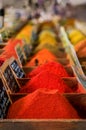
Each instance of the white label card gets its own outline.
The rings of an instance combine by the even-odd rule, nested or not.
[[[61,27],[60,31],[60,35],[62,42],[67,54],[69,55],[70,61],[75,74],[79,82],[86,88],[86,77],[82,69],[81,65],[79,61],[76,53],[74,47],[71,43],[69,39],[68,38],[67,34],[64,28],[65,27]]]

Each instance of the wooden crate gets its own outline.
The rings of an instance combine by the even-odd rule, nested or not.
[[[5,121],[0,121],[0,129],[3,130],[8,130],[6,129],[11,130],[20,130],[18,129],[25,130],[85,130],[86,128],[86,120],[3,120]]]
[[[0,120],[0,129],[3,130],[20,130],[18,129],[25,130],[45,130],[43,129],[48,130],[85,130],[86,128],[86,124],[85,126],[86,120],[86,94],[82,93],[82,94],[75,93],[73,94],[63,94],[69,101],[72,104],[79,114],[81,118],[80,120],[72,119],[68,120],[70,119],[61,120],[63,119],[47,120],[49,119],[45,120],[41,120],[43,119],[39,120],[36,119],[34,120],[35,119],[29,120],[30,119],[26,120],[25,119],[19,120],[14,120],[16,119],[10,120],[6,119]],[[27,94],[14,93],[10,93],[10,97],[12,102],[14,102],[19,99],[27,95]],[[76,77],[71,77],[73,78],[63,78],[66,83],[70,84],[70,87],[72,87],[77,84],[77,80]],[[2,72],[4,72],[6,68],[9,64],[9,62],[6,62],[2,68]],[[22,82],[27,82],[25,80],[23,81],[23,79],[19,79],[22,85]],[[30,67],[29,70],[30,72]]]
[[[71,120],[65,119],[66,120],[59,119],[47,120],[49,119],[44,120],[40,119],[40,120],[35,119],[29,120],[30,119],[26,120],[24,119],[20,120],[17,119],[17,120],[12,119],[14,120],[3,119],[5,120],[0,120],[0,130],[20,130],[18,129],[25,130],[85,130],[86,128],[86,119],[79,119],[81,120],[73,119],[74,120],[70,119]],[[77,111],[81,111],[82,114],[84,111],[85,118],[86,116],[86,94],[64,94],[65,98],[66,96],[67,98],[74,106],[74,107],[78,108],[80,107],[81,109]],[[18,96],[13,97],[15,98]]]

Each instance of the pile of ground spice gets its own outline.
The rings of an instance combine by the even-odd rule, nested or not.
[[[8,59],[8,55],[5,54],[7,53],[2,53],[0,56],[0,58],[2,58],[6,60]]]
[[[79,42],[75,45],[75,48],[77,55],[79,58],[86,57],[86,39],[84,40],[83,40]]]
[[[8,59],[13,56],[16,58],[18,58],[15,50],[15,46],[18,44],[22,45],[23,44],[22,40],[12,39],[7,43],[9,44],[5,47],[4,48],[4,52],[1,54],[4,55],[6,59]]]
[[[31,25],[28,23],[18,34],[15,38],[18,39],[22,39],[20,40],[24,39],[28,44],[30,41],[30,40],[32,33],[33,29],[33,25]]]
[[[57,61],[57,60],[56,56],[46,49],[44,49],[38,52],[38,53],[34,55],[30,61],[30,63],[29,61],[26,65],[27,67],[38,66],[46,63],[52,61]]]
[[[44,49],[46,49],[53,53],[54,55],[60,58],[60,57],[63,58],[61,57],[66,57],[67,56],[66,52],[61,50],[62,48],[61,46],[60,48],[58,44],[60,43],[58,43],[55,45],[52,44],[51,46],[51,44],[46,42],[45,44],[40,44],[35,48],[34,53],[36,53],[41,50]]]
[[[30,93],[40,88],[55,89],[59,90],[58,91],[58,92],[63,93],[72,93],[73,92],[71,88],[68,86],[67,87],[66,83],[61,79],[62,78],[57,75],[59,74],[55,74],[48,71],[43,71],[41,72],[37,75],[32,78],[31,79],[29,82],[27,82],[25,86],[24,86],[20,89],[20,93]]]
[[[38,90],[28,95],[23,98],[22,98],[14,103],[15,104],[12,104],[8,112],[7,118],[10,119],[80,119],[80,118],[77,113],[77,112],[64,96],[60,95],[57,90],[51,90],[53,91],[48,90],[44,90],[40,89],[42,90]]]
[[[76,51],[77,52],[78,52],[86,47],[86,39],[83,40],[79,42],[74,46]]]
[[[40,66],[39,66],[29,73],[28,72],[27,77],[30,77],[31,78],[35,76],[40,73],[40,72],[48,70],[46,71],[56,74],[61,77],[70,77],[66,70],[65,69],[63,65],[57,62],[49,62],[44,64]],[[52,75],[51,74],[51,76],[52,76]]]
[[[53,22],[49,21],[44,21],[46,22],[42,22],[39,26],[40,31],[44,30],[45,29],[50,29],[54,30],[55,28],[55,24],[54,26]]]

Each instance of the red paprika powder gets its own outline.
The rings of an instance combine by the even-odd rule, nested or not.
[[[40,66],[39,66],[29,73],[27,74],[27,78],[28,77],[32,78],[33,77],[41,72],[46,70],[55,74],[56,74],[61,77],[70,77],[66,70],[65,69],[63,65],[57,62],[49,62],[44,64]]]
[[[8,113],[7,118],[10,119],[59,119],[57,118],[62,119],[79,119],[79,117],[76,111],[68,101],[65,97],[60,94],[59,94],[57,90],[51,90],[53,91],[48,90],[44,91],[46,90],[38,90],[34,92],[17,101],[13,104],[12,105],[9,110]]]
[[[48,49],[44,49],[40,51],[35,55],[33,56],[29,63],[26,64],[26,66],[36,66],[37,65],[38,66],[46,63],[52,61],[57,61],[56,55],[55,57],[50,51],[46,50]]]
[[[71,88],[67,86],[65,82],[59,77],[58,76],[57,74],[52,73],[48,71],[43,71],[41,72],[37,75],[32,78],[25,86],[20,89],[20,93],[30,93],[40,88],[55,89],[56,89],[61,93],[69,93],[73,92]]]
[[[23,44],[22,40],[19,40],[13,39],[9,41],[6,47],[4,47],[4,52],[1,54],[6,55],[7,60],[8,59],[13,56],[16,58],[17,58],[17,56],[15,50],[15,46],[18,44],[22,45]]]

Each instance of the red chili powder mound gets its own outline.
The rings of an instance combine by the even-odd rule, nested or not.
[[[46,70],[52,73],[56,74],[61,77],[70,77],[68,73],[66,71],[63,65],[59,63],[55,62],[50,62],[45,64],[44,64],[40,66],[39,66],[29,73],[28,72],[27,77],[30,77],[31,78],[35,76],[41,72]]]
[[[6,58],[7,60],[6,55],[2,54],[1,53],[0,58],[4,59],[5,62]]]
[[[7,42],[9,43],[7,43],[8,45],[4,47],[4,50],[10,50],[10,48],[14,50],[16,45],[18,44],[22,45],[23,44],[22,40],[14,39],[11,40]]]
[[[76,111],[68,101],[65,97],[58,93],[57,90],[51,90],[53,91],[48,90],[44,91],[46,90],[38,90],[34,92],[17,101],[13,104],[11,106],[8,112],[7,118],[10,119],[59,119],[57,118],[62,119],[79,119],[79,117]]]
[[[11,58],[13,55],[16,59],[17,57],[17,55],[14,49],[11,49],[11,52],[10,50],[8,51],[4,51],[2,55],[7,59]]]
[[[13,39],[9,41],[7,46],[5,47],[4,48],[4,52],[1,54],[6,55],[6,57],[7,59],[13,56],[16,58],[17,58],[17,56],[15,50],[15,46],[18,44],[22,45],[23,44],[22,40],[19,40]]]
[[[51,52],[46,49],[44,49],[40,51],[35,55],[34,55],[30,62],[25,65],[28,66],[32,66],[41,65],[51,61],[57,61],[57,60],[56,56],[51,53]]]
[[[67,86],[65,82],[59,77],[58,76],[57,74],[54,74],[50,72],[46,71],[43,71],[41,72],[37,75],[32,78],[29,82],[27,82],[25,86],[24,86],[20,89],[20,93],[30,93],[40,88],[55,89],[56,89],[61,93],[69,93],[73,92],[71,88]]]

